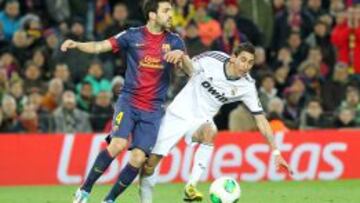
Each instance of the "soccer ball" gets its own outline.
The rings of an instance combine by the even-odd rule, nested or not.
[[[211,203],[236,203],[239,199],[241,195],[241,190],[240,186],[235,179],[234,179],[230,177],[220,177],[213,182],[210,187],[210,191],[209,191]]]

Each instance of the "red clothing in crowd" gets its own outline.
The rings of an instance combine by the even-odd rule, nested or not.
[[[338,53],[337,60],[346,63],[350,65],[352,64],[355,73],[360,74],[360,27],[354,28],[350,28],[346,22],[346,21],[343,23],[335,26],[332,32],[331,38],[331,42],[333,43],[336,48]],[[351,56],[350,51],[351,51],[350,47],[352,43],[353,49],[353,56]]]

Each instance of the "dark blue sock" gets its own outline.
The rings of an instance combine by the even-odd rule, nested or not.
[[[96,159],[90,172],[87,178],[83,184],[81,188],[82,189],[90,193],[93,186],[97,179],[101,176],[111,163],[112,162],[114,158],[110,156],[109,151],[108,153],[107,149],[104,149],[104,150],[100,152]]]
[[[115,200],[121,193],[125,191],[125,190],[133,181],[136,177],[139,171],[139,168],[136,168],[128,163],[122,171],[121,171],[117,181],[114,185],[113,187],[106,197],[105,200],[111,200],[115,201]]]

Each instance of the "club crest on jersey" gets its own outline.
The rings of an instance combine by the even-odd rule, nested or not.
[[[162,51],[165,53],[169,52],[171,49],[171,48],[170,44],[166,43],[164,44],[162,44]]]

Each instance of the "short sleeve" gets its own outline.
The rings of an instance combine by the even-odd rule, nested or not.
[[[260,101],[258,97],[258,94],[254,83],[250,88],[248,92],[243,96],[242,100],[243,102],[253,115],[254,114],[259,114],[263,113],[263,108]]]
[[[172,44],[172,50],[181,50],[185,52],[186,52],[186,47],[184,41],[179,37],[181,36],[176,35],[176,36],[173,41]]]
[[[112,47],[112,51],[115,53],[119,51],[121,49],[126,49],[128,47],[129,43],[129,35],[130,35],[128,30],[124,30],[126,31],[123,31],[114,36],[113,36],[108,39],[110,42]]]
[[[195,75],[201,72],[202,68],[203,69],[201,65],[202,61],[206,58],[201,56],[202,55],[196,55],[198,56],[194,56],[191,60],[193,65],[194,73],[193,71],[194,75]]]

